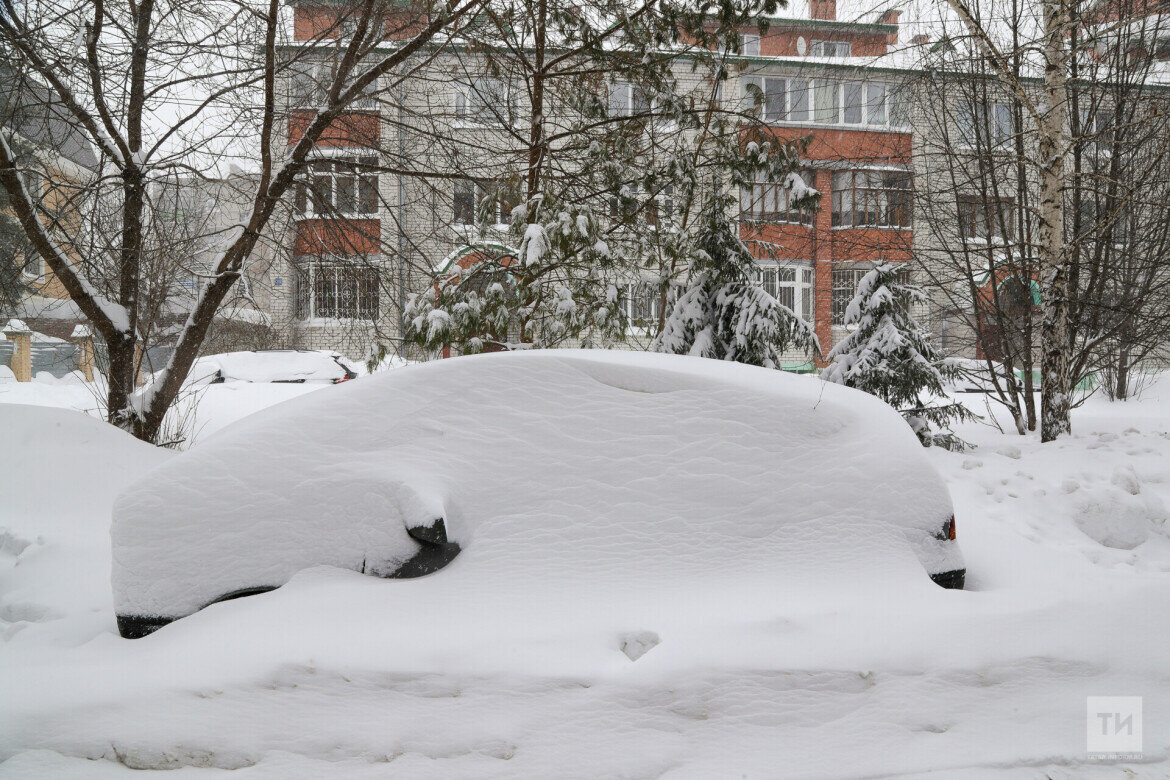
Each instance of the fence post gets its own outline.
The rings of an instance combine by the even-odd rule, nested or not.
[[[31,340],[32,332],[24,322],[18,319],[11,319],[4,328],[4,336],[14,344],[11,367],[17,382],[29,382],[32,378]]]
[[[77,324],[72,333],[71,338],[78,346],[78,368],[84,376],[86,382],[93,382],[95,369],[94,350],[92,329],[88,325]]]

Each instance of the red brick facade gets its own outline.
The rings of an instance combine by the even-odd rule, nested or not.
[[[377,112],[369,111],[349,111],[337,118],[321,136],[316,145],[320,147],[333,147],[360,146],[376,150],[380,136],[381,122]],[[311,110],[295,110],[290,113],[289,121],[288,142],[290,146],[297,143],[315,116],[315,112]]]
[[[302,4],[295,7],[293,17],[293,25],[294,39],[298,41],[333,38],[337,37],[342,21],[341,10],[338,6]],[[404,9],[388,14],[385,26],[385,39],[391,40],[408,38],[418,33],[429,19],[425,13],[412,9]]]
[[[379,253],[380,223],[379,219],[349,219],[345,220],[323,219],[305,219],[297,222],[294,250],[297,255],[315,255],[328,254],[351,255],[373,255]]]

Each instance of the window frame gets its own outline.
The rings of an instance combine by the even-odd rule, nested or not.
[[[456,229],[465,230],[477,227],[480,205],[484,199],[490,196],[494,197],[493,212],[494,221],[488,223],[488,226],[498,229],[505,229],[511,224],[511,212],[514,207],[503,194],[503,188],[484,179],[453,179],[452,190],[452,224]],[[460,205],[460,201],[465,200],[469,194],[471,198],[470,207],[471,222],[460,221],[460,217],[464,215],[468,204]]]
[[[852,57],[852,42],[829,39],[815,39],[810,41],[809,46],[809,55],[816,57]]]
[[[1015,198],[985,198],[976,194],[961,194],[956,197],[956,214],[959,238],[965,243],[974,243],[979,242],[995,245],[1012,244],[1015,240]],[[995,214],[988,214],[990,201],[994,201]],[[1006,226],[1007,235],[1000,233],[1001,215],[1003,216],[1002,225]]]
[[[1003,100],[990,100],[992,101],[974,103],[965,101],[958,107],[954,119],[958,139],[957,148],[968,150],[983,148],[995,151],[1004,150],[1010,144],[1016,133],[1014,116],[1011,104]],[[990,108],[990,120],[986,114],[986,110]]]
[[[757,260],[753,275],[758,285],[779,302],[789,308],[797,317],[810,324],[815,321],[815,273],[812,267],[803,263],[779,260]],[[790,272],[790,278],[784,279],[784,272]],[[792,301],[791,305],[785,300],[787,297]]]
[[[454,113],[456,121],[476,126],[515,127],[520,121],[519,98],[520,90],[512,80],[488,76],[481,76],[465,80],[457,81],[454,96]],[[496,106],[493,100],[498,102],[502,96],[503,110]]]
[[[332,83],[335,63],[327,60],[297,62],[292,66],[289,84],[289,96],[290,108],[319,111],[326,106],[327,85]],[[375,95],[364,93],[348,105],[345,110],[362,111],[378,110],[378,102]]]
[[[845,313],[856,292],[861,279],[872,270],[875,264],[863,261],[847,262],[834,263],[830,270],[830,327],[843,327],[851,329],[855,327],[844,322]],[[899,282],[906,283],[910,281],[908,263],[898,263],[899,268],[896,273]],[[852,282],[847,287],[839,281],[848,275]],[[845,290],[849,290],[847,295],[841,295]]]
[[[609,82],[606,98],[607,111],[610,117],[630,117],[654,113],[658,103],[657,98],[644,86],[628,80],[621,79]],[[615,94],[620,91],[624,93],[621,101],[615,101]],[[645,98],[641,105],[638,101],[639,97]]]
[[[327,255],[322,256],[301,256],[293,262],[293,276],[296,281],[294,296],[294,318],[301,322],[342,321],[377,322],[381,314],[380,299],[381,270],[367,258],[357,259]],[[351,303],[343,304],[343,296],[346,286],[351,290]]]
[[[834,229],[887,229],[904,230],[913,229],[913,212],[914,190],[912,172],[900,170],[859,168],[832,172],[831,183],[830,227]],[[895,176],[905,180],[906,186],[890,186],[888,179]],[[904,215],[904,220],[894,221],[894,214]],[[894,192],[898,194],[896,205],[891,196]],[[848,186],[841,186],[848,176]],[[863,220],[858,219],[859,214],[864,215]]]
[[[617,305],[627,321],[626,333],[634,335],[649,336],[655,335],[659,313],[660,291],[656,282],[649,279],[619,284]],[[635,316],[644,312],[648,315],[644,317]],[[671,294],[668,290],[668,305],[669,307]]]
[[[753,74],[741,76],[740,95],[745,104],[743,111],[771,124],[807,124],[839,126],[845,128],[903,131],[910,129],[909,106],[901,97],[900,84],[882,80],[817,78],[802,76]],[[760,92],[761,102],[756,104],[749,85],[754,85]]]
[[[368,219],[377,218],[381,211],[379,160],[377,154],[349,154],[341,152],[314,156],[309,160],[304,173],[298,178],[294,192],[294,214],[297,219],[346,218],[351,219]],[[342,207],[338,199],[346,179],[350,182],[345,188],[351,188],[352,207],[348,209]],[[339,166],[352,166],[347,171]],[[327,198],[323,183],[327,182]]]
[[[785,182],[759,181],[752,182],[750,194],[746,185],[741,185],[739,198],[740,222],[767,224],[786,224],[806,226],[814,225],[815,212],[792,207],[791,189],[783,186]],[[808,169],[798,172],[808,187],[813,187],[815,180],[815,171]],[[769,211],[766,207],[770,199],[776,208]],[[783,193],[784,209],[780,209],[780,199]]]

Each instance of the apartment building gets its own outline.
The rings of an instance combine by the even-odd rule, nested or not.
[[[297,195],[283,233],[286,252],[273,262],[268,281],[274,321],[286,324],[298,344],[362,354],[375,342],[392,343],[401,336],[400,308],[408,295],[429,285],[432,271],[472,264],[485,244],[497,251],[507,248],[508,197],[497,199],[497,231],[477,232],[476,209],[487,187],[500,187],[501,168],[491,149],[507,150],[513,142],[506,119],[523,109],[505,81],[474,72],[476,60],[451,52],[427,62],[391,108],[375,100],[354,105],[320,140],[307,182]],[[895,55],[900,32],[898,11],[884,12],[867,21],[838,21],[834,0],[811,0],[808,17],[772,19],[766,31],[743,29],[744,44],[724,93],[739,97],[777,139],[812,138],[802,162],[804,179],[823,194],[822,207],[816,214],[789,208],[784,190],[777,183],[762,181],[739,193],[741,234],[757,258],[763,287],[813,325],[825,351],[844,334],[843,312],[860,278],[876,261],[909,262],[914,242],[913,114],[904,86],[917,75],[910,58]],[[286,143],[296,143],[314,112],[314,63],[306,61],[284,87],[288,107]],[[294,10],[294,45],[314,41],[332,22],[335,7],[305,3]],[[609,85],[611,109],[626,100],[631,110],[650,98],[625,82]],[[623,302],[634,313],[652,317],[658,301],[632,284]],[[431,178],[386,173],[396,160],[411,159],[414,170],[434,166]],[[810,366],[811,356],[795,354],[788,367]]]

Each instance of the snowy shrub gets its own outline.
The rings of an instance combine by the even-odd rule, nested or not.
[[[967,445],[947,428],[953,421],[973,418],[972,414],[959,403],[947,402],[943,385],[955,379],[959,369],[955,364],[947,361],[931,342],[930,335],[911,315],[911,305],[924,300],[924,293],[918,288],[900,281],[898,267],[883,262],[864,276],[845,313],[845,324],[856,328],[828,354],[829,366],[822,372],[822,379],[862,390],[879,397],[901,412],[924,446],[941,446],[951,450],[963,450]]]

